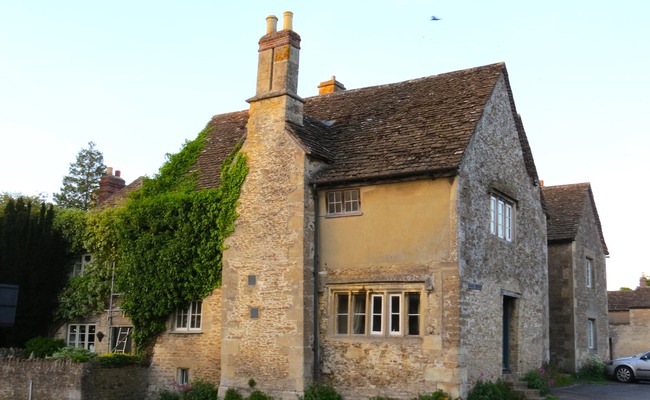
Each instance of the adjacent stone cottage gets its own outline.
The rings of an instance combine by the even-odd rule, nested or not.
[[[606,360],[609,355],[607,308],[606,259],[608,253],[590,183],[575,184],[543,187],[542,191],[549,214],[548,228],[549,287],[551,354],[551,361],[569,372],[575,372],[595,355]]]
[[[639,286],[634,290],[608,291],[609,321],[609,328],[611,351],[610,359],[612,359],[634,355],[647,351],[650,346],[649,342],[650,336],[650,288],[644,273],[639,280]]]

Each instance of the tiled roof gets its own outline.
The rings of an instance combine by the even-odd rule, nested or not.
[[[330,147],[334,156],[329,166],[315,180],[320,183],[329,183],[341,181],[359,181],[404,175],[436,172],[453,175],[461,160],[478,121],[499,77],[504,71],[503,63],[485,66],[386,85],[337,92],[307,99],[305,105],[305,114],[322,121],[328,125],[325,144]]]
[[[327,165],[313,181],[320,184],[351,183],[423,175],[455,175],[478,121],[499,77],[504,75],[529,174],[536,181],[537,177],[531,152],[520,120],[516,114],[504,63],[490,65],[392,84],[337,92],[305,99],[303,126],[288,123],[288,128],[309,155],[325,161]],[[199,160],[198,167],[202,170],[200,186],[213,187],[219,184],[218,166],[236,143],[245,137],[247,111],[215,116],[209,124],[214,127],[204,153]]]
[[[232,113],[217,115],[208,123],[208,127],[212,128],[208,134],[207,138],[207,142],[197,161],[197,167],[200,171],[198,186],[202,188],[216,188],[220,183],[220,168],[223,161],[230,155],[233,150],[245,137],[248,118],[248,111],[241,111]]]
[[[578,228],[584,208],[585,202],[589,202],[593,210],[595,217],[598,230],[604,250],[605,254],[609,254],[607,248],[590,184],[587,183],[574,184],[542,187],[542,191],[548,212],[549,218],[547,222],[547,238],[549,242],[566,241],[571,241],[575,240]]]
[[[650,308],[650,287],[640,287],[635,290],[617,291],[608,291],[608,305],[609,311],[625,311],[631,308]]]

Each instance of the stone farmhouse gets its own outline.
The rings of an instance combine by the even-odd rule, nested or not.
[[[541,187],[549,217],[548,222],[548,267],[549,283],[550,361],[567,371],[575,372],[595,355],[603,359],[608,359],[609,340],[607,312],[606,257],[608,253],[590,183]]]
[[[650,338],[650,290],[646,276],[642,274],[639,286],[634,290],[608,291],[609,321],[611,359],[635,355],[647,351],[650,347],[648,339]]]
[[[463,398],[477,379],[495,379],[528,372],[554,356],[570,367],[607,348],[607,323],[598,301],[605,302],[604,257],[607,253],[590,188],[584,189],[579,215],[570,214],[574,237],[554,237],[551,230],[564,214],[550,221],[547,244],[547,215],[542,196],[554,191],[541,186],[522,122],[517,112],[505,65],[501,63],[380,86],[348,90],[333,77],[319,85],[319,96],[302,99],[297,92],[300,37],[292,28],[292,14],[287,11],[280,31],[275,17],[268,17],[266,33],[260,40],[256,91],[247,110],[213,116],[206,147],[197,162],[200,187],[218,187],[221,162],[240,144],[248,159],[249,172],[242,189],[236,229],[223,256],[222,286],[169,317],[168,330],[157,339],[149,372],[151,394],[175,381],[183,383],[200,378],[218,385],[221,398],[229,387],[247,392],[249,380],[255,379],[258,389],[279,399],[294,399],[316,380],[331,384],[348,399],[364,399],[376,396],[406,398],[440,389]],[[71,321],[61,333],[75,344],[103,351],[128,351],[130,323],[113,306],[101,320]],[[576,302],[569,344],[553,341],[549,334],[549,311],[554,311],[558,303],[549,303],[549,273],[552,282],[568,285],[550,297]],[[111,170],[103,179],[104,202],[138,187],[137,181],[127,187]],[[563,335],[571,329],[552,318],[550,332]],[[591,260],[592,288],[586,288],[585,261]],[[550,266],[551,251],[560,260]]]

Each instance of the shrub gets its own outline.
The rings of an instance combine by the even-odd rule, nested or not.
[[[247,400],[273,400],[273,397],[269,396],[258,390],[255,390],[248,396]]]
[[[451,400],[451,398],[449,394],[439,389],[434,392],[430,394],[419,395],[414,399],[412,400]]]
[[[100,355],[97,359],[100,365],[107,367],[118,367],[130,365],[136,365],[141,362],[141,358],[138,356],[130,354],[114,353],[108,353],[106,354]]]
[[[78,347],[64,347],[53,353],[51,357],[47,357],[50,359],[61,360],[70,360],[74,362],[86,362],[96,358],[97,354],[91,351]]]
[[[605,365],[603,361],[598,357],[594,356],[584,364],[580,367],[576,375],[578,379],[588,381],[596,381],[603,380],[605,376]]]
[[[217,400],[217,389],[215,385],[200,379],[198,379],[191,382],[191,384],[178,384],[177,382],[173,382],[173,390],[163,390],[159,392],[159,400]]]
[[[515,392],[511,387],[501,380],[497,380],[496,382],[480,380],[473,386],[468,395],[467,400],[525,400],[524,396]]]
[[[188,392],[189,396],[185,399],[192,400],[217,400],[217,389],[215,385],[206,381],[199,379],[192,381],[191,388],[192,389]]]
[[[65,342],[61,339],[54,339],[42,337],[36,337],[27,341],[25,346],[25,350],[26,356],[30,356],[33,351],[35,357],[40,358],[44,358],[50,356],[58,350],[65,347]]]
[[[224,399],[225,400],[244,400],[244,399],[243,395],[236,390],[237,389],[229,388],[226,392]]]
[[[550,393],[550,388],[556,383],[549,371],[548,365],[544,364],[543,366],[537,369],[529,371],[523,378],[522,380],[526,381],[528,385],[527,387],[533,389],[539,390],[540,394],[543,395]]]
[[[343,398],[331,385],[321,384],[311,384],[304,393],[304,397],[300,396],[299,397],[300,400],[342,400]]]

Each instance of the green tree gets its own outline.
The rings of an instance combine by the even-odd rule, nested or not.
[[[14,327],[0,329],[0,347],[21,346],[29,339],[38,336],[47,336],[53,320],[53,312],[57,306],[57,295],[65,283],[70,264],[70,258],[67,251],[69,244],[53,226],[56,211],[52,204],[34,202],[31,198],[19,197],[15,199],[8,199],[0,211],[0,283],[19,285],[18,304]]]
[[[63,184],[60,192],[53,195],[55,202],[60,206],[66,208],[74,208],[86,210],[92,207],[95,202],[96,195],[99,189],[99,182],[106,168],[103,162],[103,155],[100,151],[95,149],[95,144],[91,141],[86,149],[82,148],[77,155],[75,163],[70,163],[69,174],[63,178]]]

